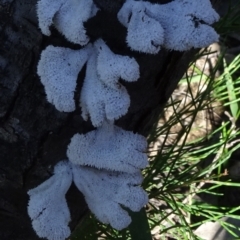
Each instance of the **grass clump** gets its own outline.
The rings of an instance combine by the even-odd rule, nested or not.
[[[221,220],[225,216],[230,216],[234,218],[238,218],[239,210],[238,206],[228,206],[224,194],[226,194],[223,187],[239,187],[240,183],[234,180],[240,176],[233,176],[229,173],[229,169],[232,163],[231,160],[232,155],[240,148],[240,142],[239,137],[240,131],[237,125],[240,113],[239,106],[239,89],[240,77],[234,77],[234,75],[240,68],[239,54],[229,66],[224,65],[224,71],[219,77],[215,78],[218,65],[213,69],[212,73],[208,76],[196,68],[196,64],[191,66],[192,70],[191,77],[187,74],[180,84],[185,84],[187,87],[182,99],[170,99],[169,104],[166,108],[165,113],[171,108],[171,112],[165,123],[159,124],[153,132],[149,139],[152,152],[150,148],[150,166],[145,173],[145,178],[144,187],[148,189],[150,198],[150,208],[148,215],[151,229],[158,229],[159,235],[159,239],[200,239],[195,235],[194,230],[200,225],[206,222],[213,221],[221,221],[224,228],[225,228],[234,235],[237,235],[231,229],[237,226],[229,226]],[[202,123],[198,121],[198,126],[193,127],[197,119],[202,113],[205,118]],[[211,122],[214,115],[216,115],[217,122]],[[161,143],[157,147],[153,145],[161,139]],[[199,79],[194,82],[194,90],[192,87],[192,79]],[[211,128],[206,126],[208,121],[210,121]],[[215,113],[214,109],[219,109]],[[201,132],[202,127],[205,131]]]

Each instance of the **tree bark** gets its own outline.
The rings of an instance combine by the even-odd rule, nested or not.
[[[36,73],[36,68],[41,51],[48,45],[63,46],[76,49],[80,47],[69,43],[53,28],[51,37],[43,36],[38,27],[36,12],[36,0],[0,0],[0,143],[0,240],[32,240],[39,239],[32,229],[30,220],[27,214],[28,190],[37,186],[51,176],[54,165],[58,162],[66,158],[66,149],[72,136],[76,133],[85,133],[93,129],[91,123],[83,121],[78,102],[80,89],[83,81],[84,71],[79,74],[78,81],[78,89],[75,94],[77,110],[71,113],[65,113],[57,111],[54,106],[47,102],[44,89]],[[96,0],[94,1],[102,10],[85,24],[88,34],[92,40],[102,37],[114,52],[126,55],[134,56],[140,65],[141,77],[137,83],[122,83],[127,87],[131,100],[131,105],[127,115],[118,120],[116,124],[127,130],[131,130],[147,136],[152,126],[161,112],[171,94],[176,87],[194,54],[195,50],[182,53],[162,49],[158,55],[150,55],[133,52],[128,49],[125,42],[126,30],[117,20],[116,13],[122,5],[123,0]],[[67,199],[72,216],[71,229],[75,227],[78,222],[88,210],[82,194],[72,185],[67,195]]]

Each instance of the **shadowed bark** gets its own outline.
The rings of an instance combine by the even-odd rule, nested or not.
[[[35,187],[51,176],[54,165],[58,162],[66,158],[66,148],[74,133],[85,133],[93,129],[91,122],[84,122],[81,117],[81,112],[78,106],[79,93],[83,82],[84,70],[80,72],[78,79],[78,88],[75,95],[77,110],[69,114],[56,111],[55,107],[47,102],[45,92],[36,73],[36,67],[41,51],[49,44],[77,49],[81,47],[68,43],[54,28],[51,37],[44,37],[39,30],[36,15],[36,0],[0,0],[0,240],[32,240],[39,239],[32,229],[30,220],[27,214],[28,190]],[[131,52],[125,44],[126,29],[117,21],[116,14],[124,0],[95,0],[96,4],[103,10],[85,24],[88,34],[92,40],[102,37],[114,52],[134,56],[140,65],[141,77],[137,83],[123,83],[127,88],[131,98],[131,105],[127,115],[118,120],[116,124],[127,130],[131,130],[147,136],[152,125],[163,108],[194,55],[195,51],[191,51],[183,53],[175,52],[169,52],[163,49],[156,55],[150,55]],[[72,221],[70,225],[72,230],[87,211],[86,205],[80,192],[73,185],[67,195],[68,204],[71,211]],[[165,3],[170,1],[161,1]]]

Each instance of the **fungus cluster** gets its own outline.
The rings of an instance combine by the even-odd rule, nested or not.
[[[75,134],[72,138],[67,150],[68,160],[59,162],[55,167],[53,176],[43,183],[28,192],[30,197],[28,211],[34,229],[39,237],[44,237],[50,240],[64,240],[71,234],[68,225],[70,221],[70,215],[65,197],[72,181],[84,195],[89,208],[99,220],[119,230],[128,226],[132,220],[122,206],[134,211],[138,211],[147,203],[148,199],[146,192],[140,187],[142,180],[141,170],[148,165],[146,152],[147,146],[146,139],[141,135],[122,129],[114,124],[115,120],[126,114],[130,105],[130,97],[126,89],[118,80],[133,82],[138,80],[140,76],[139,65],[133,57],[114,54],[101,38],[91,42],[83,24],[100,11],[92,0],[39,0],[37,6],[37,13],[39,21],[39,26],[43,34],[50,36],[50,28],[52,24],[68,41],[83,46],[78,50],[73,50],[68,48],[49,46],[42,52],[37,71],[45,90],[48,101],[60,111],[71,112],[76,109],[74,94],[77,84],[77,76],[86,63],[86,71],[79,101],[84,121],[89,119],[96,129],[85,134]],[[126,43],[131,50],[149,54],[157,54],[162,47],[172,50],[184,51],[194,47],[204,47],[213,42],[218,40],[218,35],[209,25],[218,20],[218,14],[213,10],[209,0],[176,0],[166,4],[155,4],[145,1],[126,0],[117,14],[117,18],[122,25],[127,28]]]

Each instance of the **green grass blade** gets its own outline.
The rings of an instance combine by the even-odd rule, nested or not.
[[[231,74],[230,74],[225,60],[224,58],[225,75],[226,83],[228,94],[230,104],[230,108],[232,117],[236,120],[237,119],[237,115],[239,111],[239,107],[238,105],[237,98],[233,81]]]
[[[150,228],[148,222],[148,220],[145,209],[144,208],[137,212],[129,212],[130,215],[132,219],[132,221],[128,228],[130,233],[131,237],[132,240],[152,240],[152,238]]]

